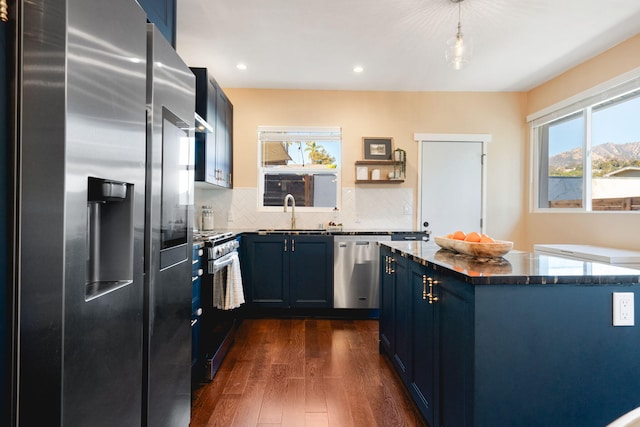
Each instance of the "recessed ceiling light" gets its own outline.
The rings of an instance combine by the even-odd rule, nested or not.
[[[239,63],[236,65],[237,69],[238,69],[243,71],[247,69],[247,65],[243,63]]]
[[[356,73],[362,73],[364,70],[365,69],[361,66],[356,66],[353,68],[353,72]]]

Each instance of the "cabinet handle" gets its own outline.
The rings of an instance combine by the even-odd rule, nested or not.
[[[287,252],[287,239],[284,239],[284,252]]]
[[[429,287],[429,293],[425,294],[427,295],[429,304],[432,304],[438,301],[439,299],[438,297],[434,295],[433,290],[433,286],[438,284],[438,282],[433,280],[430,276],[429,278],[426,278],[426,282],[428,283]]]
[[[389,274],[394,274],[395,272],[394,267],[393,269],[393,264],[395,261],[396,260],[392,257],[389,257]]]
[[[386,260],[385,266],[385,270],[386,274],[390,275],[394,273],[392,266],[393,258],[388,256],[385,256],[385,262]]]
[[[427,283],[427,279],[426,275],[423,275],[423,286],[422,299],[425,300],[427,299],[427,292],[426,287]]]
[[[295,252],[295,241],[296,240],[292,239],[291,244],[291,251],[294,252]]]

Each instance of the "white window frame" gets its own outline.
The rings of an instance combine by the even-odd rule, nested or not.
[[[342,161],[342,129],[339,127],[312,127],[298,126],[294,127],[286,126],[259,126],[257,131],[258,147],[257,166],[258,170],[257,201],[257,210],[260,212],[282,212],[283,206],[263,206],[264,188],[264,174],[275,170],[263,167],[262,162],[262,142],[261,133],[275,132],[308,133],[318,132],[325,133],[339,133],[340,151],[340,158],[335,169],[314,168],[312,164],[304,167],[290,167],[279,171],[293,174],[298,173],[302,173],[306,174],[314,171],[335,173],[337,179],[336,186],[336,206],[330,207],[314,207],[300,206],[296,205],[296,212],[332,212],[336,207],[341,211],[342,188],[341,181]],[[330,140],[335,141],[335,138]]]
[[[591,167],[591,112],[593,106],[625,95],[640,89],[640,68],[637,68],[573,96],[530,115],[526,119],[530,128],[530,195],[529,200],[530,212],[539,213],[596,213],[637,214],[637,211],[592,211],[591,188],[591,180],[584,175]],[[583,161],[583,208],[542,208],[538,206],[539,195],[540,163],[539,126],[543,125],[573,114],[581,111],[585,111],[585,137]]]

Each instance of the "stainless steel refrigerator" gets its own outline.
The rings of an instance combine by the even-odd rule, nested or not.
[[[144,425],[156,427],[188,426],[190,418],[191,393],[191,280],[194,159],[195,76],[155,27],[149,23],[147,98],[149,116],[147,134],[147,174],[146,211],[145,248],[146,269],[145,286],[145,393],[143,397],[145,402]]]
[[[18,3],[19,72],[17,78],[18,153],[16,206],[17,216],[18,299],[16,321],[17,333],[15,375],[17,425],[106,426],[164,425],[153,421],[160,406],[166,423],[185,426],[189,423],[190,321],[190,260],[192,164],[187,146],[192,143],[193,113],[193,77],[181,61],[162,56],[154,29],[148,30],[144,12],[134,0],[34,0]],[[155,102],[161,97],[181,100],[180,107]]]

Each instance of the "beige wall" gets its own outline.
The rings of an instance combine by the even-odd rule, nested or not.
[[[636,213],[531,213],[529,203],[530,150],[529,131],[525,121],[526,116],[603,82],[640,66],[640,34],[526,93],[390,92],[267,90],[259,89],[224,89],[234,105],[234,184],[236,188],[257,188],[257,127],[261,125],[304,126],[340,126],[343,130],[343,187],[353,187],[354,171],[353,162],[362,158],[362,136],[394,137],[395,147],[407,150],[407,180],[401,187],[414,193],[413,201],[417,200],[418,145],[413,139],[413,133],[492,133],[493,139],[488,148],[488,163],[487,232],[497,238],[514,241],[516,249],[531,250],[534,243],[583,243],[640,250],[640,240],[634,237],[635,231],[640,229],[640,215]],[[215,192],[200,191],[201,197],[214,197]],[[412,224],[416,224],[417,206],[414,202]],[[251,220],[261,227],[259,214]]]
[[[627,249],[640,250],[640,240],[637,236],[637,230],[640,230],[640,214],[636,212],[618,213],[609,212],[603,213],[530,213],[527,208],[524,223],[526,240],[522,242],[530,248],[535,243],[576,243],[615,247]],[[531,114],[631,70],[640,67],[640,34],[629,39],[604,53],[531,90],[527,95],[527,114]],[[529,149],[526,148],[527,165],[529,165]],[[529,146],[528,137],[524,142]],[[522,191],[528,191],[526,185]]]
[[[354,161],[362,159],[362,136],[394,137],[394,147],[407,150],[407,179],[401,186],[412,189],[417,200],[418,145],[413,139],[413,133],[479,133],[490,134],[494,137],[488,148],[488,217],[487,232],[497,238],[518,242],[523,240],[521,219],[523,215],[524,198],[522,193],[525,156],[523,149],[525,132],[524,122],[526,99],[523,93],[481,93],[318,91],[239,89],[224,89],[234,106],[234,187],[257,187],[257,127],[261,125],[306,126],[340,126],[343,131],[343,166],[342,187],[353,187],[355,176]],[[417,201],[413,206],[413,224],[416,223]],[[388,184],[378,188],[388,188]]]

